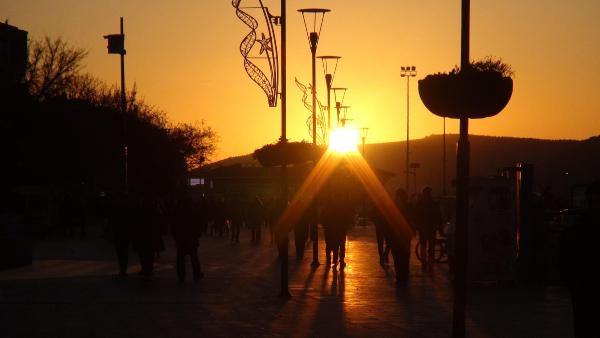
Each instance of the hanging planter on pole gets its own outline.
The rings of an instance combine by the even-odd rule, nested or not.
[[[469,69],[463,70],[455,69],[449,73],[441,73],[430,75],[423,79],[418,81],[419,94],[422,101],[429,111],[438,116],[457,119],[464,117],[475,119],[490,117],[499,113],[508,103],[511,97],[513,88],[512,73],[508,66],[498,61],[487,60],[473,63]]]

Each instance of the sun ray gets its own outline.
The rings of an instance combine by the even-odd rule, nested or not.
[[[331,174],[335,169],[341,160],[341,156],[333,151],[327,150],[310,173],[294,196],[291,202],[287,207],[276,223],[275,229],[276,231],[284,227],[289,231],[302,215],[314,200]]]
[[[347,158],[350,168],[358,178],[374,205],[380,212],[391,226],[391,228],[399,238],[409,238],[414,234],[405,217],[401,212],[361,154],[354,152],[348,154]]]
[[[397,207],[395,203],[365,160],[360,153],[354,151],[346,152],[341,152],[334,150],[328,149],[318,162],[303,183],[276,223],[275,230],[279,230],[282,226],[288,231],[292,230],[293,225],[297,222],[315,199],[331,175],[343,159],[346,159],[349,168],[354,174],[364,188],[374,205],[392,227],[392,231],[401,238],[411,237],[414,234],[405,217]]]

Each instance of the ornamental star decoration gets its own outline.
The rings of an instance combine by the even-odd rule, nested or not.
[[[259,40],[258,41],[260,44],[261,45],[259,54],[261,55],[266,51],[272,51],[271,40],[271,38],[266,38],[265,34],[263,32],[262,34],[262,38]]]

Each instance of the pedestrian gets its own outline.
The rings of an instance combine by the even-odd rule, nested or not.
[[[335,269],[338,263],[340,264],[340,269],[344,268],[346,264],[345,259],[345,249],[347,230],[353,220],[354,214],[353,209],[348,196],[342,192],[334,188],[329,195],[329,199],[323,211],[322,223],[324,228],[326,247],[326,267],[332,266]]]
[[[422,196],[418,201],[415,209],[417,214],[415,222],[419,237],[420,251],[422,270],[425,272],[433,272],[434,254],[435,243],[436,237],[436,233],[442,229],[442,220],[441,211],[438,203],[433,200],[431,187],[425,187],[422,191]]]
[[[204,275],[201,269],[198,253],[199,238],[202,230],[200,222],[194,218],[195,215],[193,201],[189,195],[183,195],[180,198],[176,208],[177,212],[172,222],[172,227],[171,231],[176,244],[177,252],[176,260],[177,270],[177,274],[180,282],[185,281],[186,271],[186,257],[189,256],[191,262],[193,278],[196,281],[200,280]]]
[[[217,197],[214,199],[213,210],[214,224],[213,224],[215,231],[215,235],[222,237],[225,231],[227,219],[225,207],[224,198],[222,197]]]
[[[259,244],[261,239],[261,227],[265,220],[266,216],[266,212],[265,207],[262,201],[258,195],[256,195],[248,206],[248,209],[246,213],[247,217],[247,225],[251,232],[251,243],[255,244]]]
[[[161,240],[160,227],[160,219],[155,206],[149,196],[142,196],[137,198],[136,202],[132,209],[133,217],[133,248],[138,252],[141,268],[140,274],[147,280],[150,280],[153,275],[155,252],[160,249]]]
[[[595,181],[589,185],[586,191],[587,208],[575,224],[566,229],[561,235],[559,245],[559,263],[561,274],[570,294],[572,303],[574,333],[576,337],[600,337],[600,330],[596,322],[598,317],[597,306],[600,301],[600,292],[598,287],[599,279],[595,273],[594,262],[598,260],[597,240],[600,236],[600,181]]]
[[[265,206],[267,217],[266,221],[269,228],[270,236],[270,246],[273,246],[275,243],[275,226],[277,222],[278,218],[280,214],[280,207],[277,205],[280,203],[278,199],[271,196],[268,200]]]
[[[228,211],[229,219],[231,226],[231,242],[239,244],[240,242],[239,238],[242,224],[244,220],[244,206],[242,201],[236,193],[228,204]]]
[[[414,231],[412,227],[413,211],[408,199],[408,195],[405,190],[400,188],[396,190],[395,203],[403,218],[404,218],[405,224],[397,224],[395,228],[388,228],[386,232],[386,237],[391,247],[392,255],[394,259],[394,266],[397,285],[406,285],[409,277],[409,267],[411,248],[411,240]]]
[[[381,214],[377,209],[376,206],[372,206],[371,213],[371,219],[375,227],[378,253],[380,264],[381,266],[385,266],[389,259],[388,259],[391,248],[389,244],[386,240],[385,232],[386,222],[385,218]]]
[[[296,257],[297,261],[301,261],[304,257],[304,251],[308,236],[308,230],[311,222],[314,218],[315,212],[313,207],[314,203],[310,203],[310,204],[303,213],[300,218],[297,222],[294,227],[294,237],[295,243]]]
[[[128,265],[129,250],[131,243],[132,230],[131,227],[132,222],[130,205],[129,201],[125,195],[116,195],[108,206],[108,220],[109,226],[113,235],[113,241],[119,265],[119,276],[126,276]]]

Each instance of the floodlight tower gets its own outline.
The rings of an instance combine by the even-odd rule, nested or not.
[[[410,149],[409,142],[410,144],[409,125],[410,120],[409,117],[409,107],[410,109],[409,100],[410,78],[416,76],[416,66],[402,66],[400,76],[407,78],[407,113],[406,118],[407,124],[406,131],[407,131],[406,142],[406,191],[409,191],[410,157]]]

